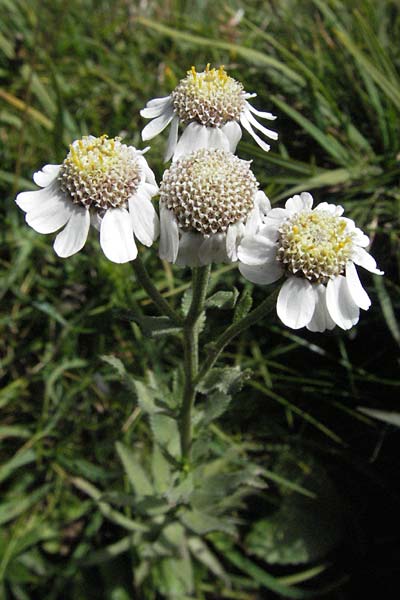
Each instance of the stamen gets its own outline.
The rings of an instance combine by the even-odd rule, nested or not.
[[[60,169],[59,178],[61,189],[69,195],[74,203],[81,204],[88,208],[103,210],[112,207],[126,207],[129,197],[135,193],[140,182],[141,174],[136,149],[120,143],[120,138],[109,139],[106,134],[99,137],[86,136],[70,145],[70,150]]]
[[[187,77],[181,81],[171,95],[174,108],[183,123],[195,121],[207,126],[220,126],[229,121],[238,121],[245,105],[243,85],[227,75],[223,66],[211,69],[209,62],[203,72],[197,73],[194,65],[187,73]]]
[[[279,248],[277,258],[286,268],[290,273],[303,276],[312,282],[325,283],[331,278],[344,273],[346,264],[351,255],[353,243],[351,233],[347,231],[347,224],[341,217],[335,216],[326,211],[316,211],[304,210],[287,219],[279,229]]]

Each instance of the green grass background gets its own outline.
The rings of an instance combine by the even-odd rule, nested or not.
[[[53,253],[50,239],[29,229],[13,200],[18,191],[34,188],[30,176],[44,164],[61,162],[70,142],[84,134],[122,136],[125,142],[141,148],[140,132],[145,123],[138,113],[149,98],[167,95],[192,64],[200,71],[206,63],[221,64],[251,92],[256,91],[255,107],[276,113],[279,142],[265,155],[245,133],[237,151],[242,158],[253,158],[253,170],[274,206],[297,191],[311,191],[316,199],[341,204],[372,239],[372,251],[386,277],[361,276],[374,304],[352,331],[321,334],[285,329],[275,317],[258,325],[228,347],[222,360],[253,370],[253,376],[217,429],[231,440],[252,442],[257,460],[273,471],[284,453],[300,471],[303,465],[323,465],[341,507],[342,533],[326,554],[283,564],[258,557],[247,534],[265,513],[259,502],[249,503],[244,518],[242,555],[255,556],[260,568],[286,582],[337,584],[326,596],[335,600],[358,597],[364,589],[397,589],[399,550],[394,528],[399,508],[397,430],[359,414],[357,406],[398,411],[398,351],[400,332],[396,312],[399,304],[400,120],[400,16],[396,0],[278,0],[267,2],[180,1],[148,2],[74,0],[49,2],[0,0],[0,163],[1,217],[0,294],[1,409],[0,596],[9,599],[131,599],[134,549],[113,561],[89,567],[88,556],[121,538],[118,526],[111,525],[73,482],[79,476],[103,489],[121,486],[123,472],[115,451],[116,440],[145,447],[150,437],[145,421],[135,417],[136,402],[100,355],[115,354],[139,377],[149,368],[166,374],[180,362],[178,346],[174,340],[152,344],[134,324],[120,319],[122,310],[138,305],[149,314],[157,313],[137,284],[130,265],[115,265],[104,259],[93,231],[83,251],[64,262]],[[263,579],[248,571],[244,563],[236,567],[234,585],[230,588],[204,569],[196,571],[197,598],[239,598],[245,600],[275,598]],[[188,271],[160,264],[153,248],[142,253],[158,289],[177,305],[190,280]],[[217,289],[247,286],[234,267],[214,267],[212,280]],[[153,140],[147,158],[160,180],[165,133]],[[211,327],[221,328],[229,321],[230,312],[210,312]],[[271,484],[270,506],[281,507],[283,494]],[[309,526],[316,537],[331,536],[317,521]],[[255,303],[264,297],[265,288],[254,289]],[[150,589],[142,598],[160,598]]]

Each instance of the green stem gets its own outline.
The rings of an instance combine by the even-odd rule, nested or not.
[[[179,326],[183,326],[184,320],[169,304],[159,292],[152,281],[139,255],[138,255],[136,259],[131,263],[138,280],[149,296],[159,309],[161,313],[169,317],[173,323]]]
[[[210,266],[206,266],[193,269],[192,274],[192,301],[187,315],[184,322],[184,363],[185,381],[182,406],[181,410],[180,421],[181,454],[183,464],[187,465],[190,460],[190,454],[192,439],[192,410],[196,397],[195,380],[197,376],[198,368],[198,352],[199,318],[203,311],[207,292],[210,272]]]
[[[243,319],[229,326],[212,345],[207,357],[197,374],[194,383],[195,387],[208,373],[226,346],[238,335],[272,311],[276,303],[279,288],[277,288]]]

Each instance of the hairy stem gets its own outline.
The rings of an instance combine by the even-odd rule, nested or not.
[[[190,307],[187,315],[184,321],[184,363],[185,381],[182,406],[181,410],[180,421],[181,452],[183,464],[187,464],[190,460],[190,454],[192,439],[192,410],[195,400],[196,395],[195,382],[198,370],[198,351],[199,319],[204,309],[204,304],[206,297],[210,272],[210,266],[205,266],[193,269],[192,274],[192,298]]]
[[[156,288],[149,275],[139,255],[138,255],[136,259],[131,263],[137,278],[148,295],[156,305],[161,313],[169,317],[173,323],[179,326],[183,326],[184,321],[182,317],[173,309]]]
[[[212,344],[207,357],[198,372],[194,381],[194,385],[197,385],[208,373],[226,346],[237,336],[272,311],[275,305],[279,289],[277,288],[254,309],[239,321],[229,326]]]

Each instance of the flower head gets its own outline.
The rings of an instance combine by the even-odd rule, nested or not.
[[[150,140],[172,123],[165,160],[177,159],[201,148],[220,148],[234,152],[241,137],[241,126],[249,132],[262,149],[268,151],[270,146],[255,133],[253,127],[269,138],[277,140],[277,133],[262,126],[253,115],[266,119],[276,119],[272,114],[256,110],[247,100],[256,95],[246,93],[241,83],[228,75],[222,65],[219,69],[211,68],[208,64],[204,72],[197,72],[193,66],[169,96],[151,100],[141,112],[142,116],[153,120],[143,129],[142,136],[144,140]],[[178,128],[180,122],[185,128],[178,143]]]
[[[18,206],[26,212],[26,222],[39,233],[50,233],[66,226],[56,237],[54,248],[59,257],[68,257],[79,251],[85,245],[90,224],[100,230],[100,243],[105,254],[113,262],[122,263],[136,258],[137,252],[134,236],[149,247],[158,235],[158,218],[150,199],[158,190],[153,174],[141,152],[122,143],[119,138],[85,136],[71,144],[67,156],[61,165],[47,165],[33,177],[36,184],[40,186],[41,190],[20,193],[15,200]]]
[[[324,202],[312,209],[313,200],[309,192],[289,198],[284,209],[278,208],[270,210],[255,235],[245,235],[239,244],[238,253],[241,273],[252,282],[262,284],[272,283],[282,276],[287,277],[278,295],[277,308],[278,316],[286,325],[295,329],[306,326],[310,331],[323,331],[336,325],[347,330],[359,321],[359,308],[367,310],[372,303],[360,282],[355,265],[359,265],[376,274],[383,274],[376,267],[375,259],[364,249],[369,243],[369,239],[351,220],[342,216],[344,208]]]
[[[258,191],[258,184],[250,168],[250,163],[240,159],[228,151],[219,149],[201,149],[175,162],[164,174],[160,189],[160,217],[161,223],[160,256],[168,261],[192,266],[214,262],[229,262],[236,259],[236,248],[239,238],[246,231],[251,232],[261,221],[261,217],[270,207],[264,193]]]

